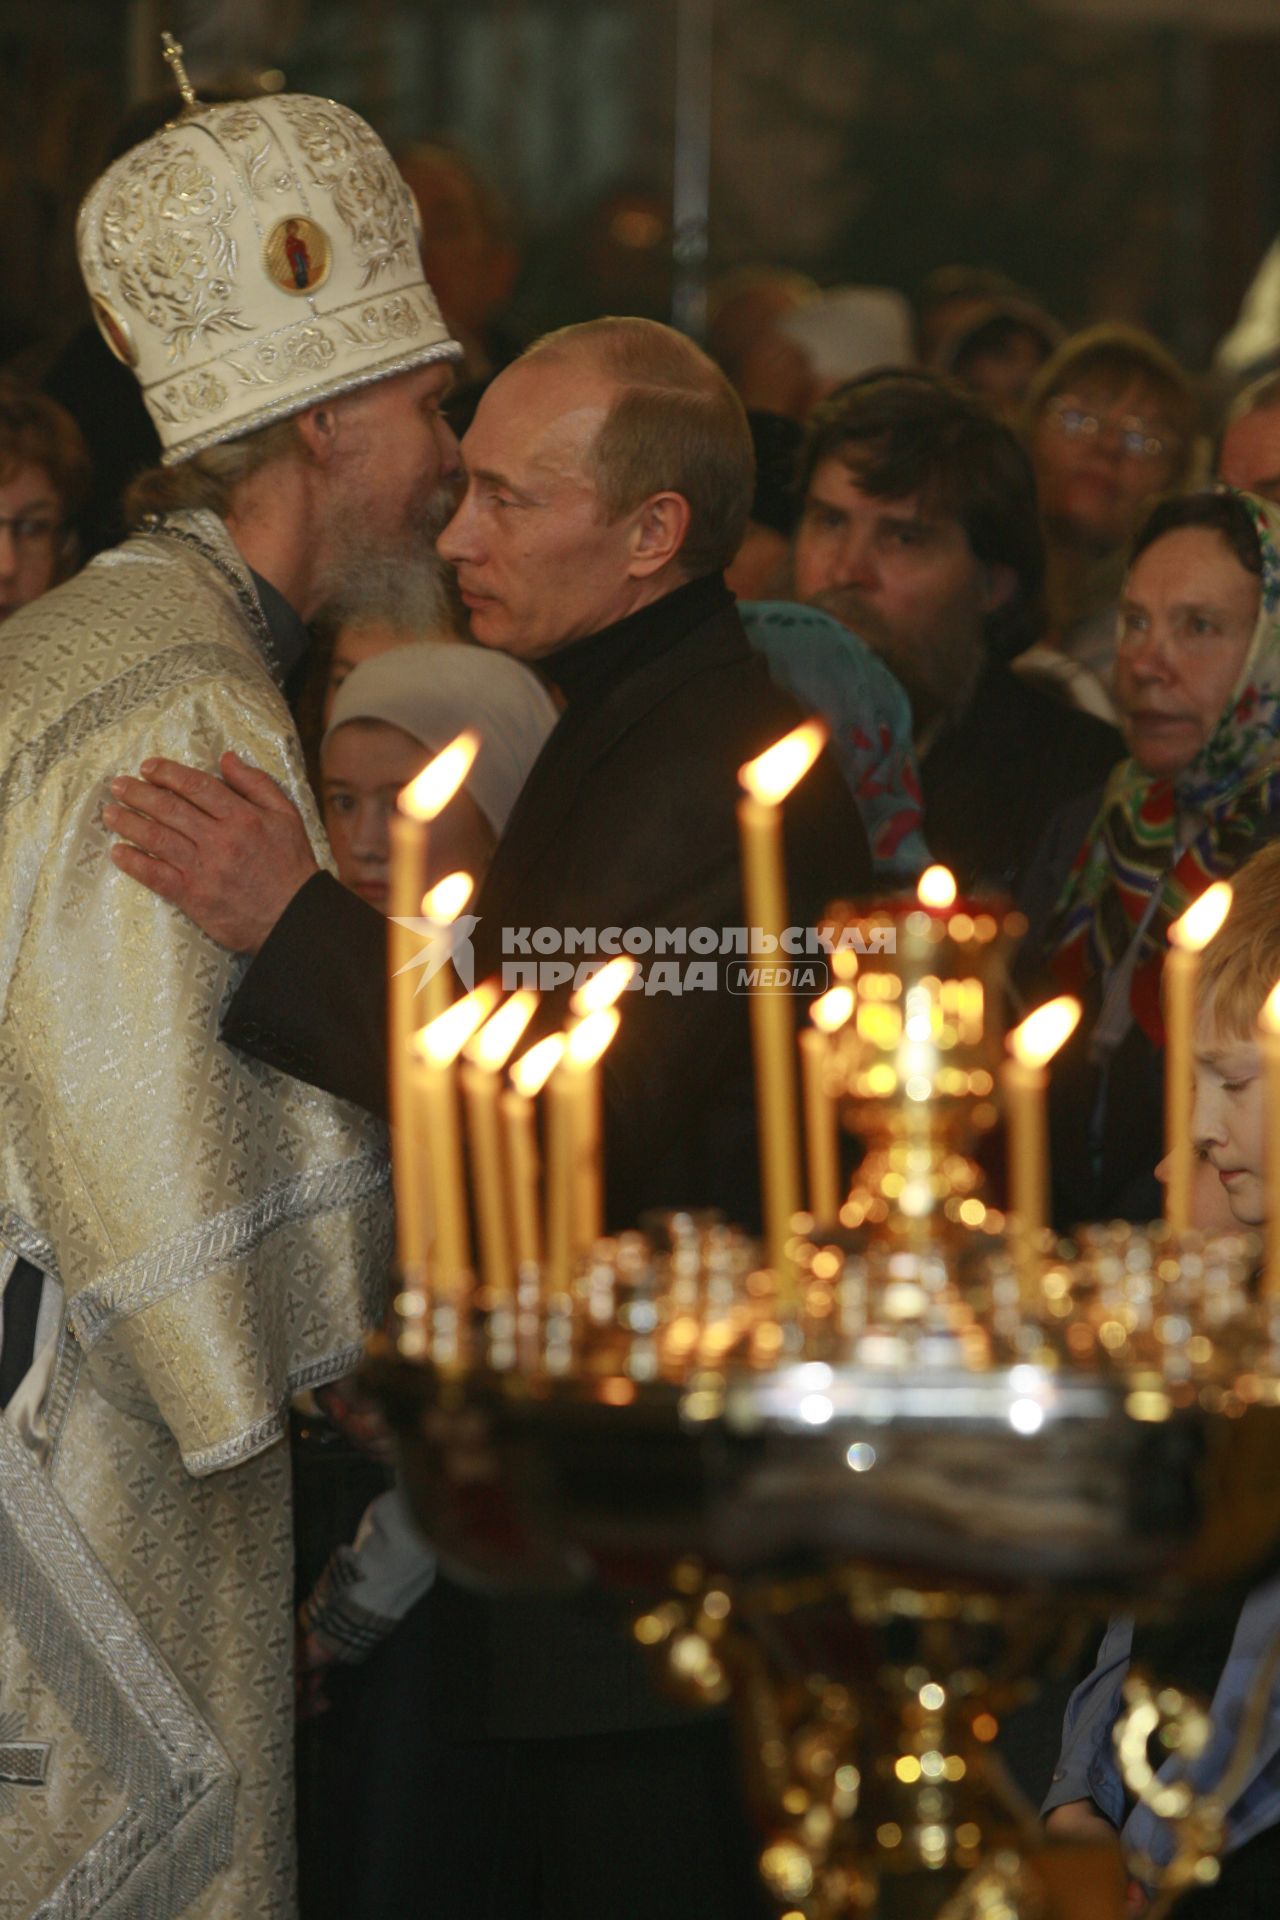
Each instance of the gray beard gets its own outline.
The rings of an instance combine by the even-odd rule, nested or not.
[[[372,536],[358,514],[341,516],[326,532],[327,549],[321,565],[321,600],[326,603],[348,599],[353,584],[372,571],[397,566],[446,570],[436,555],[436,541],[455,511],[459,489],[452,481],[429,491],[407,509],[397,529]]]

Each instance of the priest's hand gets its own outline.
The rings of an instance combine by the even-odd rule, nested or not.
[[[121,776],[110,783],[114,800],[103,808],[103,823],[121,838],[110,854],[119,869],[178,907],[216,943],[237,952],[256,953],[299,888],[319,870],[300,813],[272,778],[227,752],[220,761],[222,778],[164,759],[143,761],[140,778]]]

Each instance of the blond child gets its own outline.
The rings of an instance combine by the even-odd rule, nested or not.
[[[1225,1223],[1255,1230],[1265,1225],[1270,1206],[1265,1184],[1263,1075],[1256,1020],[1280,974],[1280,845],[1279,841],[1262,849],[1235,876],[1232,908],[1222,929],[1205,952],[1198,980],[1193,1135],[1203,1169],[1196,1188],[1196,1224],[1210,1231]],[[1092,1672],[1072,1696],[1066,1711],[1062,1749],[1044,1810],[1050,1832],[1084,1839],[1119,1834],[1127,1850],[1164,1862],[1173,1848],[1167,1825],[1128,1800],[1112,1748],[1112,1732],[1121,1707],[1121,1691],[1135,1648],[1134,1620],[1127,1615],[1110,1622]],[[1228,1812],[1222,1876],[1216,1887],[1193,1894],[1179,1906],[1179,1914],[1242,1920],[1275,1915],[1280,1881],[1280,1701],[1273,1696],[1264,1735],[1250,1769]],[[1194,1647],[1193,1666],[1204,1676],[1216,1733],[1191,1777],[1205,1791],[1221,1777],[1258,1662],[1280,1626],[1280,1576],[1272,1576],[1252,1589],[1230,1617],[1220,1613],[1188,1624],[1184,1635],[1161,1635],[1164,1651]],[[1141,1912],[1147,1895],[1134,1883],[1130,1911]]]

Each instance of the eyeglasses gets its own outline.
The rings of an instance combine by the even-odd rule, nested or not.
[[[1056,401],[1051,403],[1049,413],[1058,429],[1071,439],[1097,439],[1108,426],[1115,429],[1122,452],[1130,458],[1151,461],[1162,459],[1170,452],[1169,443],[1153,431],[1147,422],[1136,416],[1119,417],[1091,412],[1073,401]]]
[[[31,514],[12,516],[0,516],[0,536],[9,532],[16,548],[30,550],[49,545],[64,529],[61,521],[43,514]]]

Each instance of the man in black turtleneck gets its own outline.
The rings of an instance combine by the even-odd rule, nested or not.
[[[740,405],[720,373],[688,340],[653,322],[599,321],[549,337],[501,374],[485,393],[464,444],[468,490],[439,547],[456,569],[476,641],[538,665],[564,697],[565,709],[517,803],[477,900],[476,977],[502,965],[505,929],[720,930],[744,925],[735,812],[738,767],[797,724],[801,713],[749,647],[721,571],[739,546],[752,495],[752,444]],[[661,1700],[617,1624],[569,1602],[480,1599],[442,1580],[386,1647],[377,1725],[399,1743],[371,1816],[379,1830],[352,1913],[405,1911],[415,1899],[481,1920],[744,1920],[760,1898],[731,1790],[724,1723],[691,1721]],[[385,1105],[383,1013],[384,922],[305,857],[290,865],[288,815],[256,809],[220,786],[214,812],[199,807],[207,776],[162,765],[151,770],[169,802],[188,795],[190,860],[165,837],[159,888],[226,944],[257,954],[223,1022],[223,1038],[271,1064],[374,1108]],[[628,995],[605,1077],[609,1225],[624,1228],[651,1205],[720,1205],[749,1222],[757,1209],[747,998],[727,991],[722,960],[716,989]],[[838,771],[823,755],[785,807],[793,920],[809,924],[829,898],[870,884],[866,835]]]
[[[476,641],[537,665],[565,698],[565,710],[516,805],[476,903],[476,979],[525,953],[533,929],[683,933],[744,925],[736,823],[737,768],[796,724],[801,715],[749,647],[721,571],[736,550],[751,499],[753,454],[745,415],[721,374],[686,338],[651,321],[609,319],[552,334],[502,373],[485,393],[464,444],[468,491],[439,545],[456,570]],[[299,832],[291,852],[289,815],[241,804],[207,776],[161,764],[149,776],[193,798],[190,877],[164,865],[174,845],[172,812],[161,840],[158,887],[223,943],[257,955],[223,1021],[222,1038],[260,1059],[374,1109],[385,1111],[384,921],[320,872]],[[716,987],[628,995],[620,1034],[606,1061],[607,1214],[611,1228],[633,1225],[646,1207],[713,1204],[754,1226],[758,1205],[746,997],[728,991],[726,956],[714,955]],[[793,919],[811,924],[829,898],[870,884],[863,826],[834,765],[824,756],[788,801],[785,813]],[[546,1029],[563,1020],[565,995],[548,997],[539,1013]],[[198,809],[203,787],[217,788],[216,819]]]

